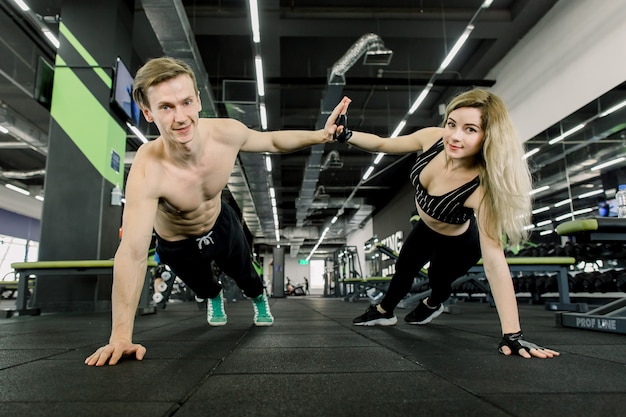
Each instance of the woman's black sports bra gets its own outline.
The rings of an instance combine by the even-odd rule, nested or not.
[[[419,180],[419,176],[424,167],[438,154],[444,149],[443,138],[437,141],[432,147],[419,155],[411,171],[410,176],[411,181],[416,190],[416,201],[420,208],[427,214],[437,220],[450,224],[463,224],[473,216],[473,209],[462,206],[466,200],[476,189],[479,185],[480,181],[478,176],[469,182],[454,190],[440,196],[433,196],[428,193]]]

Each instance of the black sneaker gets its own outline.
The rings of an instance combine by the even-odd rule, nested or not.
[[[427,324],[442,313],[444,308],[442,304],[435,308],[428,307],[422,299],[415,309],[404,318],[405,321],[410,324]]]
[[[384,314],[379,312],[376,306],[370,306],[365,313],[358,317],[352,320],[354,325],[363,326],[373,326],[377,325],[384,326],[389,326],[397,324],[397,318],[392,312],[388,312]]]

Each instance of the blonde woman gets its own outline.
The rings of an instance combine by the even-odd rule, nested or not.
[[[400,154],[422,151],[410,173],[410,178],[416,190],[415,199],[420,219],[403,244],[389,290],[379,305],[369,307],[364,314],[354,319],[353,324],[364,326],[396,324],[395,307],[409,291],[418,271],[429,261],[429,281],[432,292],[404,320],[411,324],[427,324],[443,312],[443,302],[450,298],[452,281],[465,274],[482,257],[486,273],[499,315],[503,337],[499,345],[499,351],[506,355],[516,354],[526,358],[549,358],[560,354],[555,351],[538,346],[525,340],[522,335],[513,283],[502,246],[502,236],[506,235],[511,243],[515,244],[527,238],[524,227],[529,222],[531,179],[527,165],[523,157],[523,148],[515,132],[504,104],[497,96],[485,90],[475,89],[456,96],[447,107],[443,127],[424,128],[411,134],[391,139],[360,132],[350,132],[342,115],[337,122],[340,126],[335,135],[338,141],[349,141],[350,145],[367,151]],[[345,99],[342,114],[346,113],[350,100]]]

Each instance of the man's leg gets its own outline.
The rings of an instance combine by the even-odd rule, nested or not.
[[[232,209],[223,203],[219,221],[214,228],[215,233],[213,236],[220,249],[215,259],[220,269],[234,280],[245,295],[252,299],[254,308],[254,324],[258,326],[271,326],[274,321],[264,289],[263,281],[254,268],[249,248],[241,224]]]

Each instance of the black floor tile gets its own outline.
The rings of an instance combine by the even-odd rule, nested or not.
[[[174,303],[156,314],[136,317],[134,341],[148,348],[144,361],[124,360],[119,365],[96,368],[83,365],[84,359],[109,338],[111,313],[44,314],[40,316],[0,319],[0,416],[10,416],[183,416],[365,416],[452,415],[475,416],[618,416],[626,400],[626,336],[558,327],[554,313],[540,306],[520,304],[522,326],[528,340],[562,351],[561,357],[546,360],[505,357],[496,352],[501,330],[496,312],[485,303],[460,303],[458,314],[445,314],[426,326],[406,325],[401,318],[409,311],[398,309],[399,324],[392,327],[354,327],[351,320],[367,308],[366,301],[351,303],[329,298],[301,297],[269,300],[276,320],[273,327],[259,328],[252,325],[253,308],[248,300],[227,304],[228,325],[216,328],[207,325],[205,314],[192,303]]]

